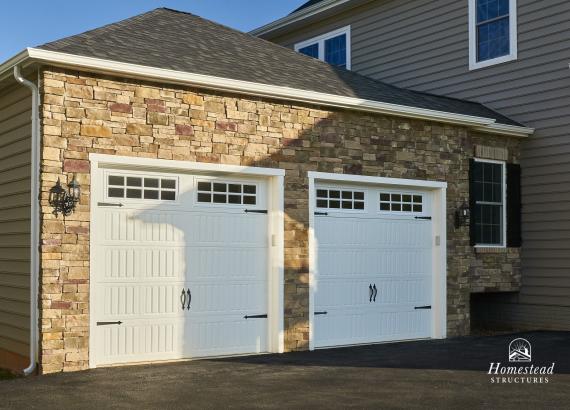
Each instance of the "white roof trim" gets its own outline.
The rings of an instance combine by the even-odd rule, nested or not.
[[[302,20],[327,10],[349,2],[352,0],[326,0],[309,7],[307,7],[294,13],[260,27],[249,32],[250,35],[259,36],[265,34],[288,25],[294,22]]]
[[[524,137],[531,135],[535,130],[529,128],[497,124],[495,119],[451,113],[447,112],[386,103],[358,98],[335,95],[287,87],[264,84],[152,67],[50,51],[32,48],[28,48],[17,56],[0,66],[0,78],[4,71],[21,62],[28,59],[37,62],[58,66],[132,78],[198,87],[206,89],[272,98],[276,99],[302,102],[319,105],[368,112],[407,117],[454,124],[471,127],[491,133]]]

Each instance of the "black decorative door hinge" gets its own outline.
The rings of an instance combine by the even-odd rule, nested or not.
[[[125,206],[121,203],[110,203],[100,202],[99,201],[98,206],[103,207],[122,207]]]
[[[246,209],[245,212],[246,213],[251,213],[264,214],[268,214],[268,211],[266,210],[250,210]]]
[[[420,220],[432,220],[432,217],[422,217],[416,216],[415,219]]]
[[[268,318],[268,315],[266,314],[262,314],[264,315],[248,315],[244,316],[244,319],[255,319]]]
[[[97,322],[97,326],[101,326],[116,325],[120,325],[124,322],[118,321],[114,322]]]
[[[329,313],[325,311],[317,311],[319,312],[314,312],[314,314],[315,316],[320,315],[326,315]]]
[[[432,306],[418,306],[420,307],[415,307],[415,310],[428,310],[432,308]]]
[[[328,216],[328,213],[326,212],[315,212],[314,215],[317,216]]]

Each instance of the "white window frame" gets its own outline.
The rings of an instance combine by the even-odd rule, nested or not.
[[[474,70],[499,64],[518,59],[518,50],[517,43],[518,39],[517,14],[517,0],[509,0],[509,11],[510,53],[506,55],[483,61],[477,61],[477,24],[476,20],[477,16],[477,0],[469,0],[469,69]]]
[[[319,54],[318,59],[325,62],[325,41],[330,39],[341,35],[346,34],[346,69],[349,70],[351,69],[351,26],[349,25],[327,33],[304,41],[299,43],[295,44],[294,48],[298,53],[300,49],[316,44],[320,45],[319,46]]]
[[[259,182],[250,180],[244,180],[233,178],[222,178],[204,176],[195,178],[194,183],[194,191],[193,204],[197,207],[209,209],[223,208],[236,209],[242,209],[246,208],[253,209],[261,209],[266,207],[266,201],[264,201],[264,196],[266,195]],[[250,196],[254,196],[257,204],[232,204],[228,202],[225,203],[203,202],[198,201],[198,194],[202,192],[198,190],[198,183],[200,182],[221,183],[231,185],[229,184],[250,185],[257,187],[255,195],[247,195]],[[244,196],[243,191],[240,196]],[[229,191],[224,194],[228,195]],[[211,191],[213,196],[214,191]]]
[[[413,216],[428,215],[430,212],[426,203],[426,197],[425,193],[416,191],[397,190],[389,189],[379,189],[377,193],[377,213],[388,216]],[[422,210],[421,212],[413,211],[413,197],[411,203],[412,207],[412,211],[402,211],[382,210],[381,207],[382,202],[380,198],[380,194],[391,194],[402,195],[421,196],[421,204]],[[396,203],[391,200],[387,202],[385,200],[384,203],[390,203],[388,204]],[[400,203],[403,205],[404,204],[403,199]]]
[[[368,193],[366,189],[362,187],[350,187],[330,184],[324,185],[318,184],[315,189],[315,209],[329,213],[341,212],[342,213],[352,213],[363,214],[369,212]],[[325,190],[329,191],[333,190],[337,190],[341,192],[341,198],[342,196],[342,191],[349,191],[353,193],[358,192],[362,192],[364,195],[364,200],[355,200],[354,197],[351,201],[354,207],[354,202],[363,202],[365,208],[361,209],[342,209],[342,198],[337,199],[341,202],[341,208],[337,208],[321,207],[317,206],[318,198],[316,194],[317,190]]]
[[[501,244],[482,244],[476,243],[474,248],[506,248],[507,238],[507,189],[506,162],[502,161],[486,159],[474,158],[475,162],[485,163],[500,164],[502,167],[502,221]]]
[[[179,178],[175,175],[157,172],[131,172],[120,170],[107,170],[104,174],[104,199],[107,201],[119,201],[123,203],[139,203],[153,205],[160,203],[168,205],[176,205],[180,204],[179,184],[180,184]],[[175,180],[176,185],[175,189],[164,189],[164,191],[175,192],[175,200],[165,200],[161,199],[162,188],[148,188],[148,190],[158,191],[159,195],[159,199],[150,199],[144,198],[144,178],[149,178],[161,180],[166,179]],[[109,184],[109,176],[117,176],[125,178],[125,186],[124,184],[125,195],[123,198],[115,197],[109,195],[109,188],[119,188],[121,187]],[[139,187],[128,187],[126,180],[127,177],[137,178],[141,178],[143,186]],[[130,189],[141,190],[141,198],[127,198],[127,189]]]

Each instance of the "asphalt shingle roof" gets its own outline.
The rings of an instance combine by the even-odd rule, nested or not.
[[[185,12],[161,8],[119,22],[39,46],[41,49],[191,73],[293,88],[421,108],[496,119],[499,124],[521,125],[478,103],[433,95],[399,88],[350,71],[334,67],[315,59],[299,54],[292,50]]]

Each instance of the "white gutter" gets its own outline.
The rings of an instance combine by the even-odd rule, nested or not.
[[[291,101],[297,101],[324,106],[391,115],[407,117],[472,127],[497,134],[526,137],[535,131],[529,128],[497,124],[495,119],[446,112],[363,99],[279,86],[178,71],[120,62],[32,48],[28,48],[21,54],[26,53],[30,60],[51,65],[119,76],[123,77],[163,82],[226,92],[244,94]],[[6,67],[7,63],[0,66],[0,75]]]
[[[286,26],[290,24],[313,16],[322,12],[352,1],[353,0],[325,0],[312,6],[303,9],[272,22],[249,32],[249,34],[256,36],[263,35],[275,30]]]
[[[36,367],[37,354],[38,314],[37,316],[38,304],[38,292],[37,294],[39,267],[39,228],[40,224],[39,211],[39,153],[41,148],[39,126],[39,103],[40,99],[38,86],[32,82],[24,78],[21,74],[19,65],[15,65],[13,69],[13,74],[16,80],[21,84],[29,88],[32,93],[32,116],[31,137],[32,141],[31,148],[31,234],[30,257],[30,365],[22,371],[27,376],[34,372]]]

